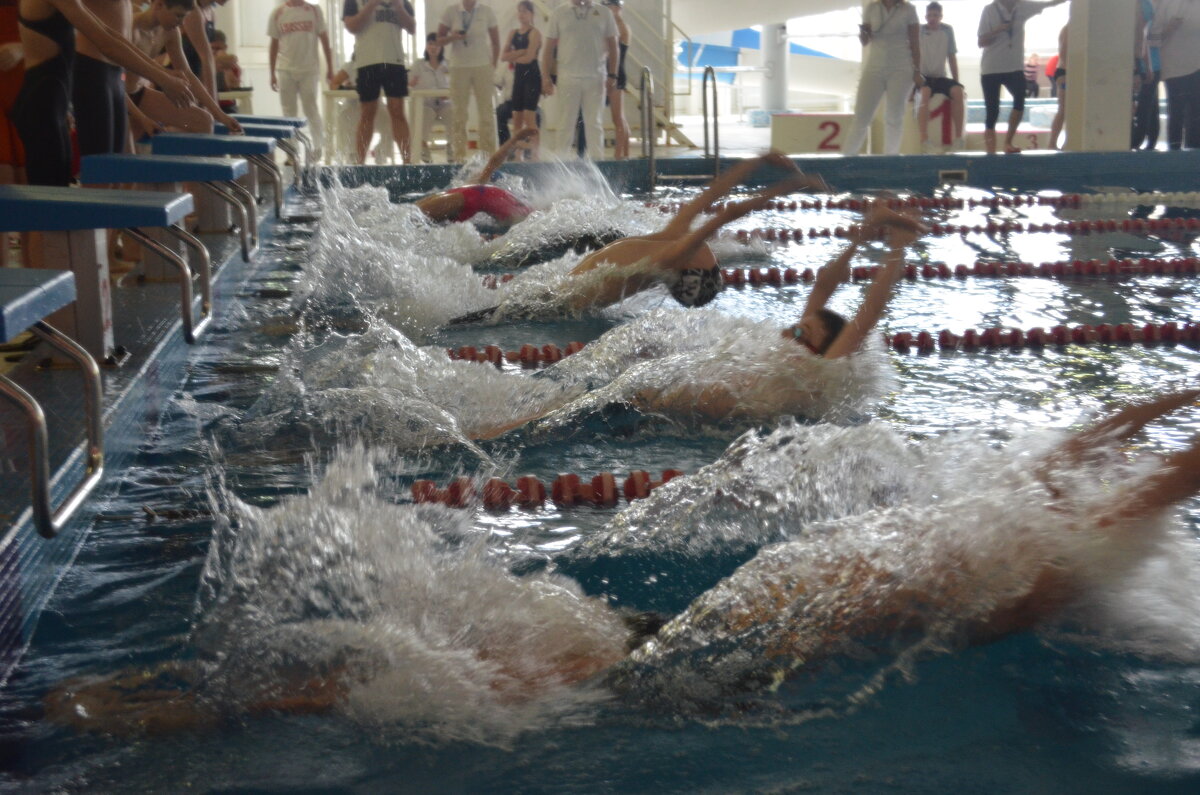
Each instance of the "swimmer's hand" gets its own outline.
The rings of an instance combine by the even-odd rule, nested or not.
[[[805,175],[789,156],[778,150],[772,149],[760,157],[762,162],[780,169],[804,176],[805,184],[796,190],[805,190],[828,193],[832,191],[830,187],[820,175]]]
[[[892,245],[906,245],[929,231],[927,227],[921,223],[917,214],[907,214],[890,209],[885,200],[876,200],[864,216],[863,231],[872,230],[885,230]],[[899,242],[904,238],[906,242]]]
[[[518,141],[522,141],[530,139],[534,137],[538,134],[538,129],[534,127],[526,127],[512,135]]]
[[[187,83],[181,78],[169,75],[157,83],[163,92],[176,107],[185,107],[195,103],[195,99]]]

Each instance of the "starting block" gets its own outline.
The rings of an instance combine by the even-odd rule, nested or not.
[[[155,135],[151,140],[151,152],[156,155],[173,155],[211,157],[243,157],[258,166],[274,180],[276,218],[282,215],[282,172],[272,159],[277,145],[274,138],[242,135],[196,134],[164,134]],[[245,186],[252,194],[257,195],[257,169],[250,169],[245,176],[240,178]]]

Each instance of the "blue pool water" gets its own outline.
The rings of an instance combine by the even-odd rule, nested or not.
[[[311,240],[303,230],[274,240],[242,300],[195,352],[188,381],[164,412],[142,455],[104,500],[77,561],[44,615],[24,666],[2,695],[4,789],[15,791],[291,791],[604,792],[608,791],[1193,792],[1199,779],[1200,501],[1189,500],[1159,551],[1134,570],[1096,559],[1090,597],[1059,621],[982,647],[939,646],[936,633],[838,658],[776,690],[707,698],[610,697],[602,688],[551,686],[534,698],[503,688],[506,673],[479,663],[506,643],[525,650],[622,640],[581,593],[633,609],[675,613],[770,541],[801,537],[809,520],[851,514],[905,493],[922,505],[968,493],[993,496],[996,527],[1030,509],[999,489],[1020,481],[1021,456],[1093,409],[1198,381],[1200,356],[1190,347],[1071,347],[1041,351],[887,355],[893,385],[878,403],[844,412],[841,430],[779,421],[696,424],[678,416],[593,408],[575,392],[554,420],[491,442],[467,443],[462,430],[564,395],[548,376],[445,359],[446,346],[589,341],[626,322],[636,332],[607,359],[571,365],[620,398],[662,375],[699,378],[704,361],[662,294],[643,295],[592,318],[441,331],[443,320],[490,298],[466,267],[495,245],[463,227],[430,228],[371,189],[325,196],[326,219]],[[1200,280],[1185,276],[1058,280],[1001,278],[902,283],[883,323],[889,331],[1195,320]],[[44,718],[42,699],[66,681],[153,668],[168,660],[205,669],[201,697],[224,707],[220,725],[158,735],[82,733]],[[488,512],[407,505],[411,480],[470,474],[517,476],[699,468],[721,463],[634,508]],[[928,239],[914,256],[955,265],[983,256],[1032,260],[1194,255],[1193,245],[1143,236],[1023,234]],[[771,372],[769,349],[738,345],[795,320],[808,286],[729,289],[694,321],[741,366]],[[247,714],[228,707],[279,672],[310,664],[366,672],[342,707],[330,715]],[[562,187],[531,236],[606,220],[634,232],[662,222],[641,200],[608,198],[585,176]],[[832,256],[838,241],[775,247],[715,245],[726,265],[813,267]],[[1194,409],[1160,423],[1132,446],[1140,453],[1177,449],[1200,429]],[[1023,560],[990,526],[954,526],[964,556],[1002,555],[1010,574]],[[854,221],[845,211],[767,211],[738,227],[832,227]],[[1056,213],[1043,207],[1006,211],[1015,218],[1124,217],[1130,204]],[[640,372],[623,361],[652,348],[675,363]],[[983,209],[939,212],[939,221],[986,223]],[[833,307],[853,311],[865,286],[841,289]],[[257,299],[261,288],[285,288],[293,297]],[[700,658],[690,664],[703,675],[722,661]]]

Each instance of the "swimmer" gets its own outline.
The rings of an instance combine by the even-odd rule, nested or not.
[[[488,183],[494,173],[517,147],[537,134],[537,128],[526,128],[516,133],[491,156],[483,168],[470,185],[451,188],[419,199],[414,203],[433,223],[466,221],[480,213],[488,214],[499,224],[510,226],[526,218],[534,210],[508,191]]]
[[[782,330],[782,336],[797,343],[786,352],[790,365],[771,369],[768,373],[748,370],[731,378],[711,380],[683,380],[664,387],[647,388],[618,398],[641,411],[713,422],[732,420],[768,421],[781,416],[803,413],[817,420],[815,395],[821,385],[813,383],[832,374],[812,370],[814,357],[821,360],[844,359],[861,350],[881,317],[904,268],[904,251],[926,228],[912,217],[891,210],[881,201],[872,205],[853,239],[840,255],[819,273],[799,322]],[[891,248],[885,265],[875,279],[852,321],[826,308],[829,298],[850,275],[849,262],[862,241],[883,230]],[[553,405],[526,416],[488,428],[477,429],[473,438],[490,439],[544,417],[562,407]],[[739,212],[739,205],[732,205],[725,212]],[[601,251],[584,262],[600,257]],[[692,305],[701,305],[707,301],[697,300]],[[676,297],[687,306],[687,300]]]
[[[1171,507],[1200,492],[1200,437],[1137,476],[1115,479],[1100,496],[1068,492],[1063,485],[1120,455],[1119,446],[1160,417],[1197,403],[1200,391],[1193,388],[1125,408],[1071,436],[1022,470],[1030,474],[1009,488],[993,487],[928,504],[895,506],[828,523],[804,539],[771,545],[665,624],[652,614],[626,614],[568,588],[543,588],[534,577],[540,598],[588,604],[554,631],[567,639],[545,659],[530,662],[535,651],[511,625],[496,634],[476,625],[473,657],[496,665],[508,682],[493,685],[506,703],[529,700],[563,685],[602,682],[636,699],[655,697],[645,687],[687,687],[687,665],[706,696],[769,687],[839,656],[859,657],[873,647],[930,635],[935,647],[989,643],[1038,626],[1071,604],[1093,584],[1094,569],[1131,571],[1155,550],[1167,526],[1158,522]],[[341,707],[354,685],[373,676],[370,667],[358,669],[343,661],[302,671],[291,665],[271,685],[232,708],[219,708],[196,693],[202,679],[194,666],[179,663],[66,682],[44,698],[48,719],[66,726],[124,734],[204,728],[240,714],[331,712]],[[608,634],[574,643],[573,626],[623,625],[626,637],[624,649]],[[990,544],[971,545],[980,530],[990,534]],[[965,523],[982,518],[995,526],[983,528]],[[528,579],[503,573],[514,586]],[[1014,498],[1021,501],[1021,511],[1010,510]]]
[[[741,161],[718,176],[699,196],[683,206],[663,230],[649,235],[628,237],[609,244],[587,256],[553,287],[555,294],[546,300],[570,312],[578,313],[614,304],[636,293],[664,283],[676,301],[687,307],[700,307],[712,301],[723,287],[723,277],[707,240],[724,226],[756,210],[764,208],[771,199],[802,190],[829,190],[822,178],[802,174],[786,156],[773,152],[756,158]],[[793,176],[765,189],[755,197],[727,205],[693,231],[690,224],[702,213],[737,189],[755,169],[765,164],[792,171]],[[465,324],[523,314],[522,309],[501,305],[455,317],[450,324]]]

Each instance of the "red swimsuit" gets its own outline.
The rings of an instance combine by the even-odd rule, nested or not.
[[[531,213],[532,209],[506,190],[492,185],[472,185],[447,189],[446,193],[461,194],[465,203],[454,221],[465,221],[480,213],[485,213],[499,222],[511,224],[521,220]]]

